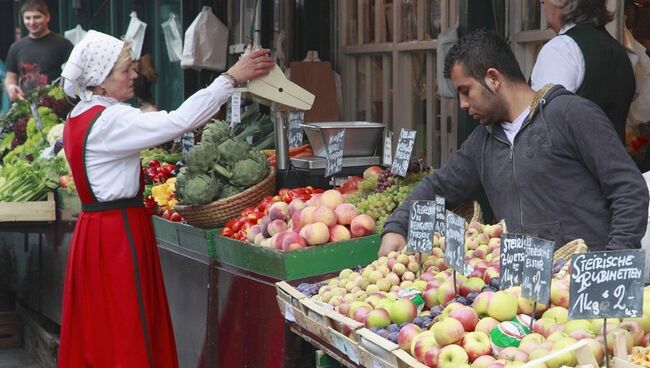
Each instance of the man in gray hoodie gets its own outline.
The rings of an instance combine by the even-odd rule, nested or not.
[[[445,77],[450,77],[459,94],[460,106],[481,123],[442,167],[424,180],[393,213],[385,223],[379,255],[405,247],[408,224],[409,200],[433,199],[437,195],[445,196],[448,207],[453,207],[471,198],[483,188],[497,218],[505,219],[509,231],[526,233],[555,241],[557,248],[576,238],[583,238],[591,250],[608,250],[638,248],[645,232],[648,215],[648,191],[642,176],[620,142],[611,122],[597,105],[566,90],[561,86],[548,85],[536,92],[529,87],[508,44],[494,32],[479,30],[462,37],[450,50],[445,61]]]

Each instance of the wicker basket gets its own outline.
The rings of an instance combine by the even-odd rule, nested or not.
[[[196,206],[176,205],[173,209],[180,214],[190,225],[201,228],[214,228],[222,226],[229,220],[239,215],[244,208],[258,204],[266,195],[272,195],[275,189],[275,169],[271,168],[268,176],[260,182],[238,194],[237,195],[222,199],[203,205]]]
[[[588,247],[584,241],[584,240],[579,238],[569,242],[556,251],[554,253],[553,259],[553,263],[561,259],[564,259],[566,263],[564,265],[553,277],[556,279],[561,279],[566,276],[570,269],[570,264],[571,256],[574,254],[584,253],[588,251]]]
[[[482,224],[483,220],[482,211],[480,205],[477,201],[467,201],[453,209],[452,213],[453,212],[462,217],[466,220],[468,224],[473,221],[476,221]]]

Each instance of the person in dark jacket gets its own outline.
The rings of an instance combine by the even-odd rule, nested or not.
[[[635,93],[635,81],[633,69],[624,47],[607,32],[605,25],[615,17],[607,8],[606,0],[542,0],[546,20],[557,36],[548,41],[541,49],[531,75],[531,85],[534,90],[540,90],[546,83],[561,84],[568,90],[588,99],[600,106],[612,122],[621,141],[625,144],[625,128],[628,112]]]
[[[613,143],[619,139],[608,118],[596,104],[559,86],[549,85],[536,92],[527,83],[508,44],[496,33],[482,30],[465,35],[450,49],[445,61],[445,77],[450,77],[459,94],[460,106],[481,123],[442,167],[423,180],[389,218],[384,226],[380,255],[403,248],[408,227],[409,200],[432,199],[437,195],[444,196],[450,209],[470,199],[483,188],[497,218],[505,220],[509,231],[535,235],[555,241],[557,248],[576,238],[583,238],[591,250],[639,248],[646,226],[648,210],[648,191],[641,175],[622,145]]]

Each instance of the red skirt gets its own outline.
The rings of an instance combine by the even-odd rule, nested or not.
[[[156,241],[150,216],[146,214],[144,208],[133,207],[95,212],[82,212],[76,225],[68,257],[64,294],[59,361],[60,368],[92,367],[177,367],[178,363],[174,335],[160,265]]]

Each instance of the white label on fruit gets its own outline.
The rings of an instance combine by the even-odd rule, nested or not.
[[[231,125],[233,126],[237,123],[241,122],[241,93],[237,92],[238,93],[233,93],[231,97]]]
[[[285,319],[292,322],[295,322],[296,320],[291,306],[287,304],[285,304]]]
[[[356,364],[359,364],[359,358],[357,350],[353,345],[347,342],[345,342],[346,348],[346,353],[350,359],[351,360]]]

